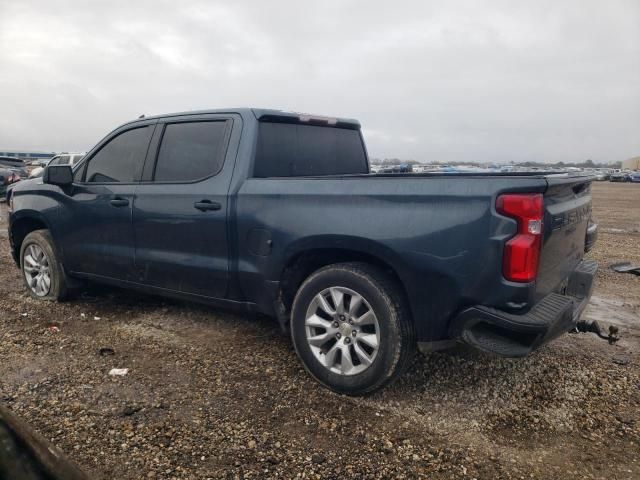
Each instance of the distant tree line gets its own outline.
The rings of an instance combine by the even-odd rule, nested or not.
[[[581,162],[558,162],[554,163],[536,162],[526,161],[528,162],[512,162],[515,164],[528,167],[556,167],[561,168],[566,167],[589,168],[621,168],[623,162],[619,161],[611,163],[597,162],[590,159]],[[425,164],[434,165],[442,164],[451,165],[463,165],[486,166],[492,163],[468,162],[441,162],[437,161],[431,162],[421,162],[409,159],[387,158],[382,159],[372,158],[370,163],[378,165],[398,165],[402,164],[413,165]]]

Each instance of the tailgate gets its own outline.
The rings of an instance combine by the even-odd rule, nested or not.
[[[546,177],[548,187],[544,195],[544,235],[541,254],[536,291],[537,295],[542,296],[561,288],[569,275],[573,271],[584,256],[586,233],[591,216],[591,182],[594,177],[586,176],[574,176],[553,175]]]

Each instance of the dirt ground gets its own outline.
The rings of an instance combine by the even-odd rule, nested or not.
[[[622,338],[614,347],[590,334],[567,334],[524,360],[503,359],[463,349],[418,357],[409,372],[396,384],[368,398],[350,398],[334,394],[314,383],[299,364],[290,342],[270,321],[113,289],[94,288],[71,302],[52,304],[34,301],[26,294],[6,243],[6,210],[2,207],[0,262],[0,401],[56,444],[93,476],[108,479],[171,478],[461,478],[640,479],[640,277],[608,271],[609,263],[626,260],[640,264],[640,185],[604,183],[593,184],[594,214],[600,225],[599,242],[591,255],[600,265],[593,301],[584,316],[619,325]],[[124,378],[107,376],[113,367],[130,369]],[[113,348],[115,355],[99,355],[103,347]]]

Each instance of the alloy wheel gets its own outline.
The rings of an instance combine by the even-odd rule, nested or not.
[[[379,350],[380,338],[380,328],[375,312],[367,300],[360,294],[353,290],[344,287],[334,286],[323,290],[312,299],[305,316],[305,330],[307,343],[316,359],[326,368],[332,372],[342,375],[353,375],[361,373],[373,363]]]
[[[23,259],[23,269],[26,280],[29,287],[37,296],[42,297],[46,296],[50,292],[51,284],[51,280],[49,259],[42,248],[36,244],[31,244],[26,248]]]

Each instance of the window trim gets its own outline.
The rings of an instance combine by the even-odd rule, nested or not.
[[[152,165],[150,168],[150,180],[142,180],[138,183],[147,185],[154,184],[162,185],[181,184],[193,184],[201,182],[217,176],[221,174],[226,164],[226,157],[228,152],[229,144],[233,127],[233,117],[222,117],[210,118],[199,118],[180,120],[176,120],[168,119],[157,124],[161,129],[158,138],[157,145],[154,146],[155,150],[147,161],[152,160]],[[194,180],[170,181],[156,181],[155,178],[159,155],[167,126],[173,124],[196,123],[213,123],[216,122],[226,124],[222,142],[219,148],[222,161],[219,170],[211,174]]]
[[[155,131],[156,123],[147,123],[127,126],[128,128],[119,129],[115,131],[101,142],[96,150],[91,152],[83,157],[75,166],[71,165],[75,177],[76,170],[82,170],[79,181],[74,180],[74,184],[89,186],[90,185],[136,185],[140,183],[140,179],[143,171],[145,161],[149,151],[149,147]],[[151,128],[152,128],[147,147],[141,166],[134,174],[135,179],[131,182],[86,182],[86,172],[88,164],[92,161],[99,152],[113,140],[123,134],[136,129],[145,128]]]

